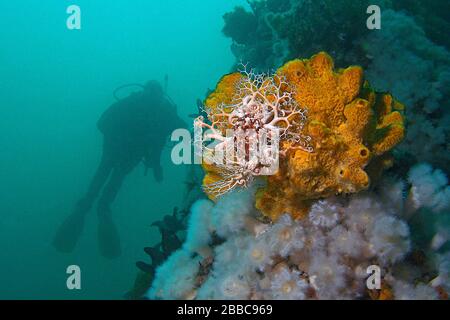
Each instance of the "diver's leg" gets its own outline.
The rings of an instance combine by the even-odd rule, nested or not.
[[[72,252],[75,247],[84,227],[85,216],[89,211],[102,186],[103,186],[112,169],[112,164],[110,155],[107,148],[104,145],[102,159],[90,184],[89,189],[85,196],[77,202],[73,211],[63,222],[58,229],[53,240],[53,244],[56,249],[62,252]]]
[[[87,192],[83,198],[77,203],[77,207],[82,211],[86,212],[89,211],[92,205],[99,193],[101,189],[104,185],[112,171],[113,167],[113,163],[111,154],[108,150],[108,146],[104,146],[103,151],[102,158],[100,163],[92,179]]]
[[[151,154],[147,156],[146,161],[146,165],[152,169],[154,177],[157,182],[161,182],[163,179],[163,171],[162,167],[160,163],[160,154],[153,151],[152,152]]]
[[[112,172],[111,176],[109,180],[105,186],[100,197],[98,201],[98,207],[97,211],[99,215],[105,214],[109,215],[111,211],[110,206],[115,199],[122,185],[124,180],[127,173],[119,168],[114,168]]]
[[[156,181],[159,183],[160,182],[162,182],[163,178],[163,171],[162,166],[158,163],[159,164],[155,164],[152,168],[153,168],[153,172],[155,180]]]
[[[115,258],[121,255],[121,250],[119,234],[112,218],[111,210],[110,206],[116,197],[126,175],[126,172],[120,169],[115,168],[112,173],[110,179],[104,188],[97,205],[97,210],[99,221],[98,229],[99,245],[100,251],[102,255],[108,258]]]

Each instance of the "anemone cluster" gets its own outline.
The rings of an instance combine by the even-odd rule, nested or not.
[[[254,206],[255,187],[226,194],[215,203],[208,200],[200,200],[192,206],[186,242],[156,272],[156,277],[148,294],[151,299],[357,299],[365,298],[386,299],[431,299],[446,298],[446,293],[450,288],[448,235],[440,229],[446,225],[440,220],[450,209],[449,193],[450,188],[444,174],[427,164],[418,164],[409,173],[408,182],[388,177],[377,186],[376,190],[344,198],[336,197],[315,201],[305,219],[295,220],[287,213],[274,222],[268,223],[260,219],[261,214]],[[367,288],[368,267],[374,265],[381,269],[381,289],[371,290]],[[429,216],[426,224],[417,224],[415,217],[424,214]],[[416,239],[419,230],[432,230],[430,238],[422,237]]]
[[[407,133],[405,140],[399,149],[402,154],[417,161],[427,161],[444,169],[448,174],[450,170],[450,144],[450,110],[448,101],[450,97],[450,53],[448,48],[437,45],[428,39],[424,31],[411,16],[392,10],[385,10],[382,14],[384,25],[379,32],[369,34],[364,41],[364,49],[371,58],[367,66],[367,76],[375,88],[384,91],[388,90],[407,106],[406,115],[409,121]]]

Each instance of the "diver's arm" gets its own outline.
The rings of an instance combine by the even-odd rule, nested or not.
[[[154,141],[153,145],[149,148],[147,152],[144,156],[143,160],[145,167],[145,174],[148,170],[150,167],[153,171],[154,178],[157,182],[161,182],[163,178],[163,170],[160,161],[162,149],[164,148],[165,143],[165,139],[159,139]]]
[[[173,130],[177,129],[182,128],[188,128],[188,124],[178,115],[177,111],[177,107],[175,104],[168,100],[166,100],[166,104],[164,107],[165,113],[167,118],[167,122],[170,128],[170,134]]]
[[[161,154],[166,142],[166,137],[153,137],[155,138],[151,139],[149,144],[144,155],[143,160],[144,164],[147,168],[151,168],[156,167],[160,165],[160,160]]]

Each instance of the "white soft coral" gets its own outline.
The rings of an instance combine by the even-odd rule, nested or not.
[[[317,227],[330,228],[334,227],[338,223],[339,217],[339,211],[342,207],[336,202],[331,200],[320,200],[313,204],[309,212],[309,216],[308,216],[310,223]]]
[[[254,188],[250,188],[243,190],[235,190],[222,196],[211,211],[212,217],[212,224],[218,235],[225,238],[232,235],[240,232],[244,229],[249,216],[254,210],[254,195],[255,191]]]
[[[423,163],[415,166],[410,170],[408,180],[411,184],[410,194],[408,199],[415,209],[418,209],[422,207],[426,207],[430,209],[434,212],[441,212],[447,209],[450,209],[450,187],[447,178],[443,172],[438,169],[433,169],[428,163]]]
[[[381,205],[371,197],[367,195],[354,195],[345,210],[345,222],[348,226],[350,228],[356,231],[365,232],[371,228],[373,224],[377,217],[382,211]]]
[[[305,237],[306,239],[304,228],[298,223],[292,220],[292,218],[286,214],[278,219],[278,221],[263,235],[268,238],[268,243],[272,250],[278,254],[282,257],[287,257],[291,252],[302,249],[305,243]]]
[[[327,255],[320,252],[319,253],[311,256],[312,261],[308,271],[311,286],[315,289],[316,294],[319,299],[336,299],[342,295],[342,292],[345,288],[347,284],[346,275],[348,273],[348,269],[346,266],[339,262],[337,257],[333,255]]]
[[[372,250],[383,263],[393,263],[401,260],[410,249],[409,230],[408,225],[404,222],[392,216],[385,215],[376,220],[370,232],[371,236],[369,240]]]
[[[271,286],[272,298],[278,300],[301,300],[305,299],[307,290],[309,286],[305,280],[300,277],[300,272],[284,267],[276,271],[271,275]]]
[[[188,222],[188,227],[186,240],[184,244],[184,248],[193,253],[197,253],[203,256],[208,256],[210,252],[209,245],[211,238],[212,230],[213,232],[211,221],[211,211],[213,207],[213,203],[208,200],[202,199],[195,202],[192,207],[190,216]]]
[[[438,300],[438,295],[436,291],[433,287],[423,284],[412,285],[406,282],[397,280],[398,281],[394,281],[393,286],[394,295],[397,300]]]
[[[369,245],[364,239],[360,233],[350,229],[350,230],[343,226],[339,225],[332,230],[329,235],[330,239],[329,246],[329,250],[334,254],[340,254],[355,258],[359,258],[365,254]]]
[[[199,268],[200,258],[192,258],[192,255],[186,250],[180,249],[172,254],[156,271],[155,278],[148,293],[149,298],[154,299],[186,299],[192,295],[195,285],[195,281]]]

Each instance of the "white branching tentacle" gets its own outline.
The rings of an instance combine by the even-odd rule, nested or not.
[[[207,160],[213,159],[214,152],[232,152],[232,156],[227,156],[224,162],[214,163],[222,180],[203,186],[206,192],[217,197],[237,187],[247,187],[255,176],[263,174],[264,170],[274,164],[279,159],[273,156],[273,148],[275,143],[278,151],[279,142],[284,141],[288,142],[288,149],[280,150],[278,155],[285,156],[288,151],[298,149],[308,152],[312,152],[311,137],[302,134],[304,124],[307,119],[306,109],[301,108],[296,101],[290,85],[282,75],[265,73],[254,73],[252,69],[248,70],[246,65],[242,64],[240,72],[242,76],[238,82],[235,89],[236,94],[233,96],[229,105],[221,104],[213,110],[206,106],[204,111],[207,115],[208,122],[201,116],[195,120],[195,125],[209,130],[203,137],[208,141],[213,140],[217,142],[213,147],[203,145],[203,149],[207,154]],[[263,133],[267,136],[267,145],[255,147],[260,142],[258,136]],[[259,152],[259,158],[253,156],[256,148]],[[227,130],[233,130],[234,136],[227,135]]]

